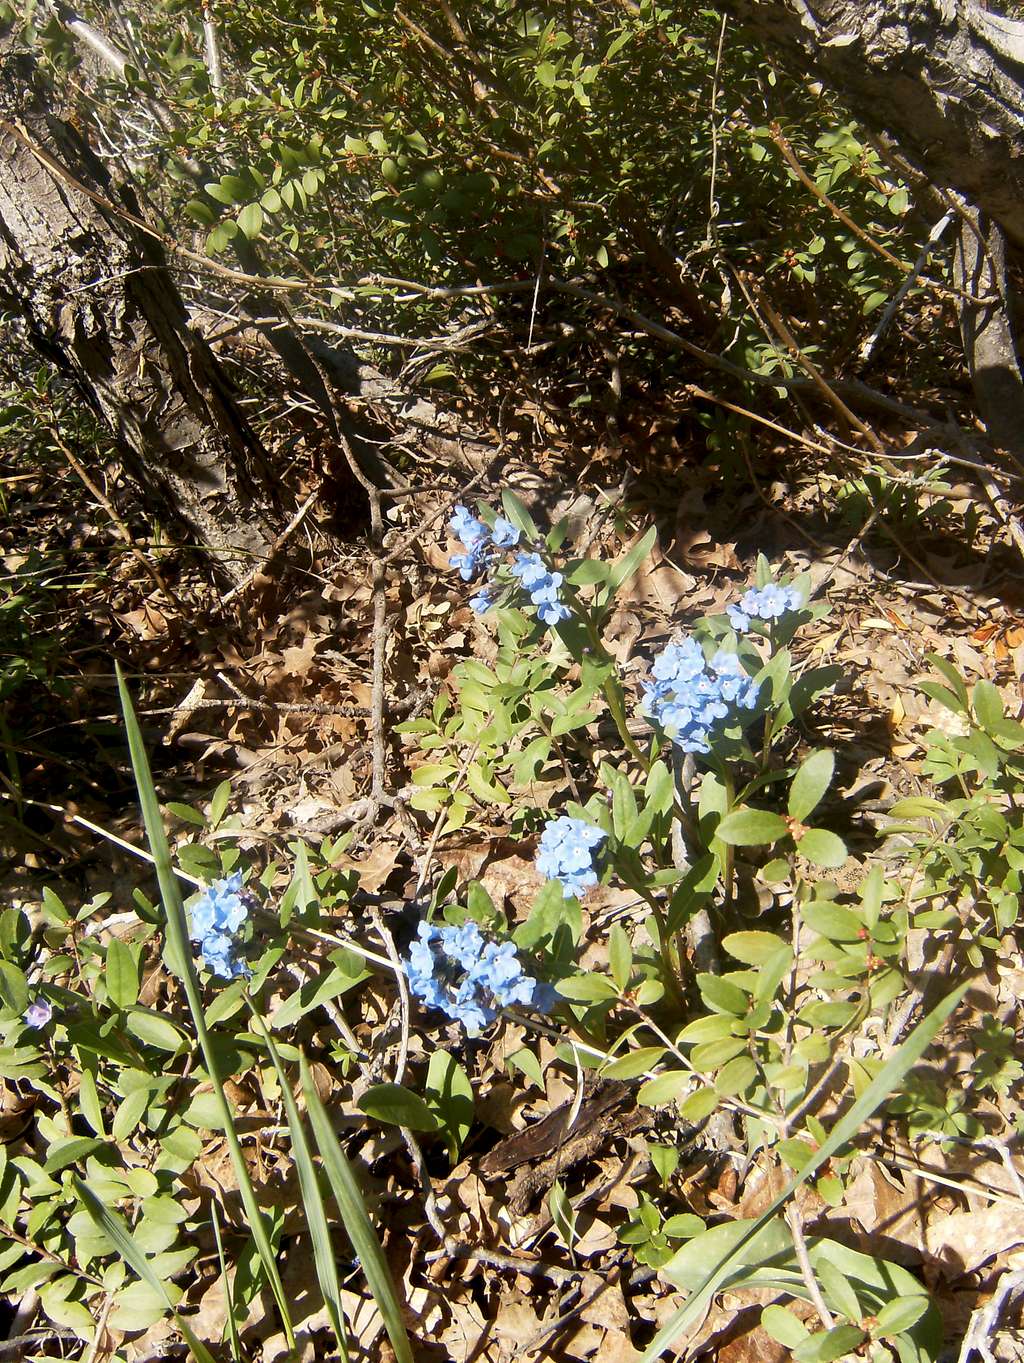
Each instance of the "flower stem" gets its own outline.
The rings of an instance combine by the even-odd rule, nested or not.
[[[640,748],[629,732],[623,693],[614,672],[614,661],[609,655],[604,647],[591,616],[587,612],[584,616],[584,622],[593,652],[598,656],[600,662],[606,665],[611,670],[601,683],[601,689],[618,732],[625,746],[633,758],[647,771],[650,764]]]

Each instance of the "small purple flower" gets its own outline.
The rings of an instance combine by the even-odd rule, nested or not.
[[[49,1023],[53,1014],[53,1008],[49,1001],[41,997],[37,997],[26,1009],[23,1020],[26,1026],[33,1029],[41,1029]]]

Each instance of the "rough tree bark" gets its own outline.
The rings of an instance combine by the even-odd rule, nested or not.
[[[1024,247],[1024,23],[988,12],[977,0],[719,0],[721,9],[743,21],[776,54],[801,74],[812,73],[937,188],[953,192],[961,204],[961,224],[955,259],[955,280],[966,296],[960,306],[961,332],[980,414],[993,441],[1019,456],[1024,454],[1024,383],[1013,325],[1014,304],[1006,246]]]
[[[192,331],[159,243],[123,216],[92,200],[81,186],[139,216],[126,190],[115,188],[78,131],[48,108],[29,58],[0,50],[0,305],[22,318],[35,346],[72,376],[82,395],[112,429],[127,466],[147,497],[182,520],[200,543],[210,547],[229,578],[242,578],[253,555],[265,556],[284,521],[275,473],[208,344]]]
[[[827,85],[867,127],[892,136],[901,151],[935,185],[956,189],[1004,229],[1011,240],[1024,247],[1024,24],[988,12],[975,0],[719,0],[719,8],[744,21],[770,49]]]

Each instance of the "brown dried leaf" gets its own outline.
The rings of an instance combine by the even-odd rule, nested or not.
[[[957,1213],[929,1224],[925,1236],[926,1249],[937,1261],[943,1275],[950,1280],[958,1278],[1012,1247],[1024,1243],[1024,1208],[998,1204],[981,1211]]]

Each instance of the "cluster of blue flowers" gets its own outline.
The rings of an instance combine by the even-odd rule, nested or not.
[[[464,581],[470,581],[481,572],[494,567],[498,556],[494,551],[514,548],[520,541],[520,530],[502,517],[496,516],[492,530],[463,506],[458,506],[450,524],[452,532],[462,541],[466,552],[452,555],[449,565],[458,569]],[[537,609],[537,615],[545,624],[554,625],[571,616],[570,608],[559,597],[564,578],[560,572],[550,570],[539,553],[520,552],[508,570]],[[497,602],[499,593],[491,582],[470,599],[470,605],[477,614],[483,614]]]
[[[780,618],[788,612],[798,610],[803,603],[800,591],[794,587],[769,584],[760,589],[754,588],[747,591],[737,604],[727,607],[726,613],[732,626],[737,633],[745,633],[750,629],[751,621],[755,619],[770,622]]]
[[[249,914],[250,898],[243,890],[241,873],[237,872],[210,884],[191,907],[191,939],[199,944],[204,966],[217,976],[231,980],[250,971],[240,954],[238,934]]]
[[[496,518],[493,530],[477,518],[463,505],[456,508],[450,524],[452,532],[464,545],[466,553],[453,555],[450,560],[450,566],[457,568],[463,581],[470,581],[491,564],[494,548],[502,549],[514,547],[519,542],[520,532],[513,524],[500,516]]]
[[[564,897],[580,897],[590,888],[597,884],[598,876],[594,863],[596,849],[607,835],[602,829],[583,820],[562,816],[544,825],[536,859],[537,870],[546,877],[560,882]]]
[[[746,674],[737,654],[719,650],[708,663],[698,640],[690,636],[679,643],[668,645],[653,663],[653,683],[645,683],[644,711],[668,733],[674,743],[686,753],[708,753],[711,731],[718,722],[743,709],[752,710],[758,699],[759,685]]]
[[[520,582],[524,590],[529,593],[531,601],[537,608],[538,617],[550,626],[570,617],[571,612],[567,605],[559,599],[559,590],[563,581],[563,574],[549,570],[538,553],[520,553],[509,570]]]
[[[449,925],[440,927],[425,922],[420,924],[405,967],[411,991],[428,1006],[439,1010],[463,1025],[470,1036],[476,1036],[497,1017],[498,1008],[515,1004],[542,1009],[549,1006],[550,989],[526,975],[511,942],[485,942],[476,923],[469,922],[457,927]]]

